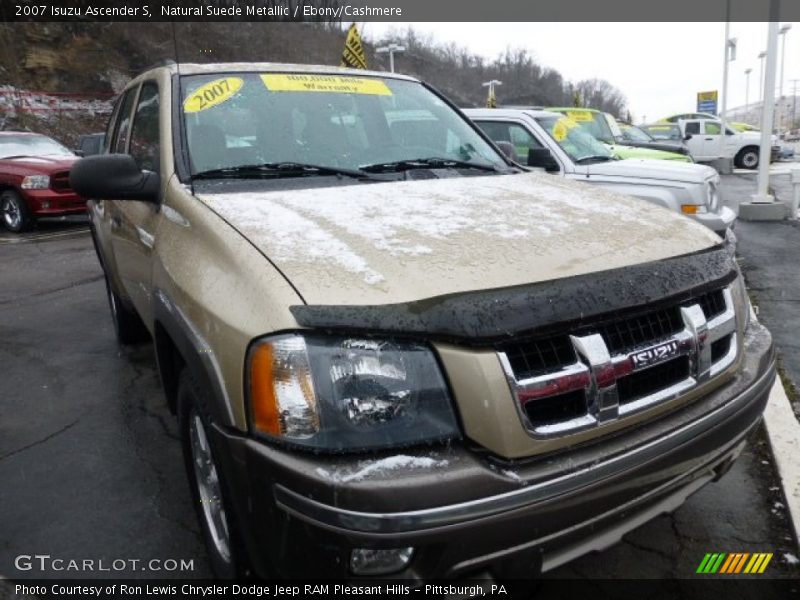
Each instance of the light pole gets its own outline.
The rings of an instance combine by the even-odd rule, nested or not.
[[[722,92],[722,106],[719,112],[720,120],[720,135],[718,155],[721,159],[725,154],[726,134],[727,89],[728,79],[728,63],[736,59],[736,38],[729,38],[730,24],[730,0],[726,0],[726,17],[724,35],[724,62]]]
[[[767,51],[763,51],[758,54],[758,58],[760,59],[760,74],[759,87],[760,85],[759,94],[759,101],[763,103],[764,85],[764,60],[767,54]]]
[[[487,107],[494,108],[496,104],[495,86],[502,85],[502,81],[494,79],[487,82],[483,82],[481,86],[489,88],[488,93],[487,103]]]
[[[779,84],[779,104],[780,108],[778,118],[778,126],[779,134],[783,127],[783,116],[785,112],[783,105],[783,89],[784,77],[785,55],[785,50],[786,34],[791,28],[791,24],[786,23],[778,30],[782,40],[780,79]]]
[[[777,67],[778,37],[778,26],[777,19],[768,22],[768,39],[764,88],[764,96],[761,120],[761,137],[759,155],[757,191],[753,198],[753,203],[774,203],[774,197],[768,194],[769,172],[769,160],[771,148],[771,137],[774,124],[775,92],[775,82]],[[770,16],[777,14],[777,8],[778,0],[770,0]]]
[[[749,81],[750,73],[752,72],[752,68],[748,68],[744,70],[746,77],[746,89],[745,114],[748,114],[749,100]]]
[[[380,54],[389,53],[390,72],[394,73],[395,69],[394,64],[394,53],[402,53],[406,51],[405,46],[400,45],[392,43],[387,46],[377,48],[376,53]]]

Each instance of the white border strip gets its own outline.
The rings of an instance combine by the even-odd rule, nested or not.
[[[796,539],[800,537],[800,425],[790,405],[781,381],[778,376],[771,391],[764,415],[765,422],[769,440],[787,504],[787,511],[793,526]]]

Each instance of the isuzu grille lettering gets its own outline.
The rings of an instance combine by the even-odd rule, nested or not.
[[[652,347],[642,351],[633,353],[631,357],[632,362],[635,369],[642,368],[656,364],[672,358],[678,355],[680,346],[677,340],[673,340],[668,342]]]

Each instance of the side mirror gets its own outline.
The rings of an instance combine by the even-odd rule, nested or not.
[[[519,159],[518,159],[515,148],[513,144],[507,141],[495,141],[496,145],[507,158],[517,163]]]
[[[694,136],[690,133],[689,133],[685,135],[683,139],[685,141],[689,141]]]
[[[84,151],[80,149],[74,149],[73,152],[76,156],[80,157],[84,157],[85,155]]]
[[[141,170],[133,157],[127,154],[103,154],[83,158],[75,162],[70,171],[70,187],[80,195],[87,198],[102,200],[135,200],[158,203],[160,180],[158,173]]]
[[[527,162],[527,166],[544,168],[548,172],[556,172],[560,170],[559,165],[548,148],[529,148]]]

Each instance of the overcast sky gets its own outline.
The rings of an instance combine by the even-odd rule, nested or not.
[[[696,110],[696,92],[717,89],[721,91],[722,80],[724,23],[384,23],[370,22],[362,25],[365,38],[372,40],[398,29],[402,30],[410,26],[442,43],[454,42],[477,54],[493,59],[508,47],[528,49],[542,65],[557,69],[567,80],[574,81],[594,77],[608,80],[625,94],[636,122],[651,121],[671,114]],[[731,23],[730,36],[738,39],[737,59],[730,64],[728,108],[745,104],[746,84],[745,69],[751,68],[749,100],[752,104],[760,99],[759,83],[761,68],[758,53],[766,49],[767,23]],[[786,36],[784,94],[791,94],[792,79],[800,78],[800,24],[794,23]],[[780,35],[776,86],[780,76]],[[396,59],[397,70],[402,72],[402,56]],[[498,100],[502,103],[502,86],[498,90]]]

